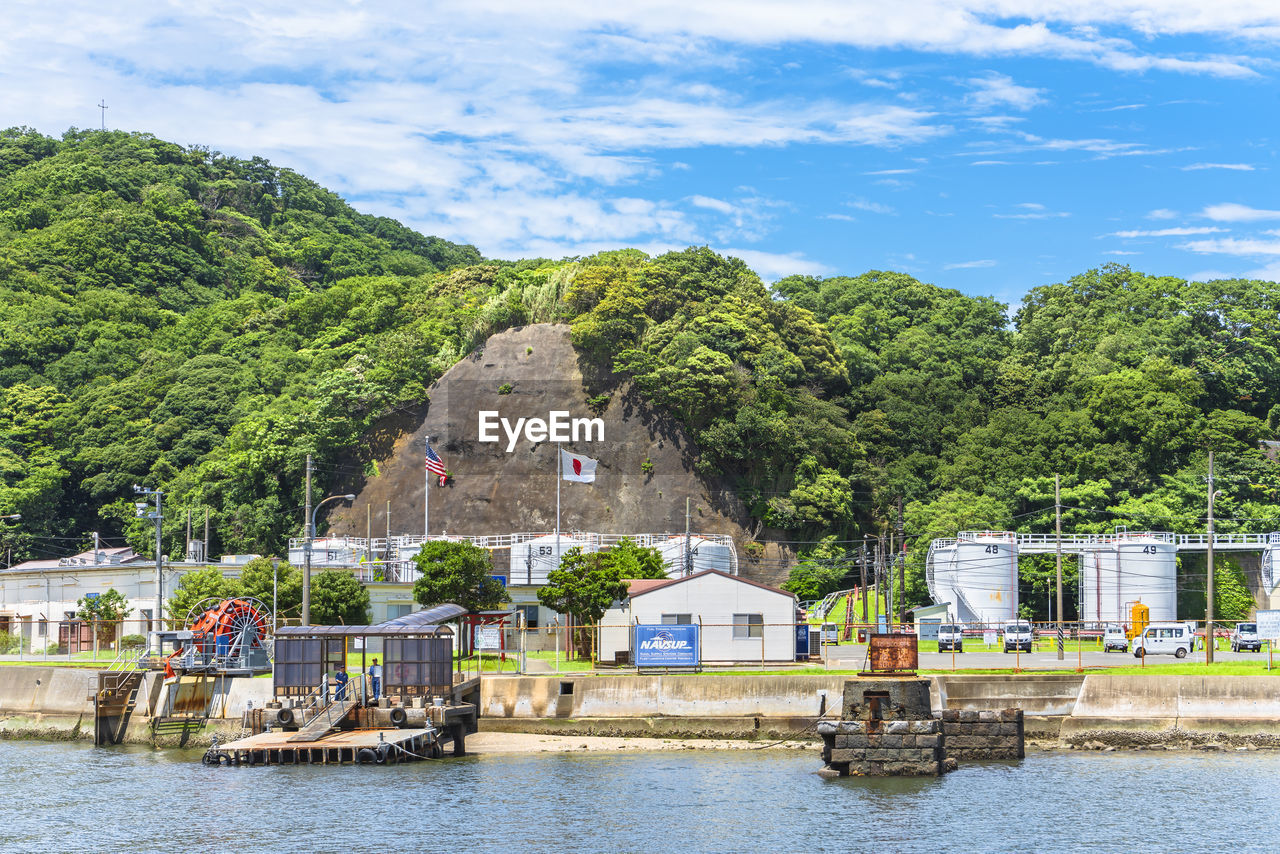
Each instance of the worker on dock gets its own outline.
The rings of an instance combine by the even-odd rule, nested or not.
[[[375,656],[368,671],[371,683],[372,698],[376,700],[380,698],[380,693],[382,678],[382,668]]]
[[[334,679],[335,683],[335,700],[341,701],[346,699],[346,692],[349,678],[343,665],[339,665],[336,671]]]

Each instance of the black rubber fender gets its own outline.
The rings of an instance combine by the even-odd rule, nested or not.
[[[373,748],[365,747],[359,750],[357,756],[357,761],[362,764],[368,764],[378,762],[378,758],[377,754]]]
[[[428,756],[432,759],[440,759],[443,755],[443,748],[440,742],[438,740],[432,742],[429,749]]]
[[[276,711],[276,719],[279,724],[286,726],[292,725],[295,721],[295,715],[292,709],[283,708]]]
[[[407,714],[404,708],[397,707],[390,710],[389,718],[392,724],[399,728],[404,727],[407,722]]]
[[[202,764],[209,766],[215,766],[220,764],[220,755],[211,750],[206,752],[202,758]]]
[[[376,746],[376,757],[377,764],[384,764],[391,758],[392,750],[392,745],[386,742],[382,742]]]

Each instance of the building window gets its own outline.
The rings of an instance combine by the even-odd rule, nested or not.
[[[538,629],[539,605],[524,605],[517,608],[524,613],[525,627],[531,629]]]
[[[733,639],[763,638],[763,614],[733,614]]]
[[[153,630],[153,613],[151,609],[140,609],[140,619],[145,625],[145,631],[149,633]]]
[[[686,613],[684,614],[663,614],[661,618],[661,624],[666,625],[688,625],[692,624],[691,614]]]
[[[387,619],[391,620],[406,616],[412,613],[412,604],[388,604]]]

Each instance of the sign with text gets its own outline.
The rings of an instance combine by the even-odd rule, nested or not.
[[[1280,610],[1257,610],[1256,615],[1257,632],[1260,638],[1276,641],[1280,641]]]
[[[476,648],[483,650],[497,650],[502,648],[502,631],[500,627],[495,625],[484,625],[476,628]]]
[[[698,632],[700,627],[695,624],[671,625],[642,625],[635,625],[635,663],[637,667],[695,667],[699,665]]]

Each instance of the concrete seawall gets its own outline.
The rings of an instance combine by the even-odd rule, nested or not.
[[[945,674],[928,677],[933,708],[984,711],[1018,708],[1025,712],[1027,739],[1044,746],[1105,747],[1280,746],[1280,676],[1218,676]],[[482,729],[592,735],[648,735],[674,737],[784,738],[813,732],[820,715],[839,717],[847,675],[727,675],[493,676],[483,679],[480,708]],[[88,699],[91,670],[42,666],[0,667],[0,737],[93,738],[93,703]],[[237,729],[247,703],[262,707],[270,698],[270,679],[231,679],[220,688],[210,729]],[[130,720],[126,740],[151,743],[150,718],[143,712]],[[158,684],[143,686],[148,696],[158,696]]]
[[[1280,678],[1268,676],[1176,676],[1099,674],[1086,677],[1073,712],[1061,722],[1060,739],[1064,744],[1076,746],[1198,746],[1215,744],[1229,746],[1280,747]]]
[[[0,738],[94,739],[94,702],[90,700],[91,682],[97,671],[84,668],[41,666],[0,666]],[[213,733],[238,732],[242,714],[248,702],[259,708],[270,699],[272,684],[270,679],[230,679],[217,683],[212,711],[215,718],[199,732],[187,736],[185,743],[192,746],[207,743]],[[160,696],[160,674],[149,674],[139,692],[138,709],[131,718],[125,734],[125,741],[131,743],[154,743],[149,712],[151,706]]]

